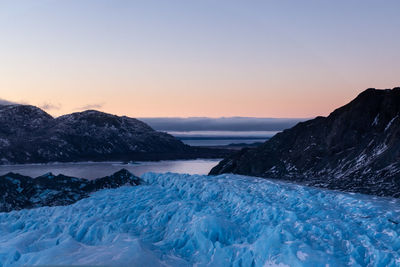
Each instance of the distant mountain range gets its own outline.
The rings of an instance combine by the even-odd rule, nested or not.
[[[141,118],[139,119],[150,125],[153,129],[164,131],[242,131],[280,131],[291,127],[298,123],[298,122],[307,120],[308,119],[296,118],[264,118],[242,117],[223,117],[219,118],[197,117],[191,117],[189,118]]]
[[[151,160],[220,157],[229,153],[225,150],[189,147],[169,134],[156,131],[146,124],[136,119],[123,116],[121,117],[93,110],[74,113],[55,118],[37,107],[28,105],[0,105],[0,164],[63,162],[117,160]]]
[[[135,186],[140,184],[141,180],[126,170],[123,169],[111,175],[94,180],[89,180],[61,175],[56,176],[50,173],[34,178],[13,173],[0,176],[0,191],[2,194],[0,197],[0,212],[8,212],[12,210],[16,210],[46,206],[52,206],[69,205],[83,198],[89,197],[89,194],[102,189],[115,188],[125,185]]]
[[[232,173],[271,178],[283,179],[320,187],[385,196],[400,197],[400,88],[382,90],[368,89],[348,104],[334,111],[327,117],[318,117],[314,119],[299,123],[291,129],[285,130],[256,148],[244,149],[226,158],[211,170],[210,174]]]

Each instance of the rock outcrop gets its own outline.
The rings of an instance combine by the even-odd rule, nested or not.
[[[39,108],[27,105],[9,105],[0,107],[0,164],[64,162],[91,161],[105,161],[156,160],[217,157],[226,156],[228,151],[197,148],[187,146],[173,136],[163,132],[159,132],[154,130],[146,124],[136,119],[123,116],[117,116],[93,110],[74,113],[54,118]]]
[[[40,207],[45,206],[59,206],[72,204],[81,199],[89,197],[89,194],[102,189],[113,188],[117,188],[124,185],[135,186],[140,184],[141,180],[126,170],[123,169],[109,176],[93,180],[89,180],[80,178],[69,177],[64,175],[54,175],[50,173],[34,178],[13,173],[9,173],[0,177],[0,212],[8,212],[12,210],[16,210]]]
[[[210,174],[232,173],[270,178],[282,179],[320,187],[385,196],[400,197],[400,88],[382,90],[368,89],[348,104],[334,111],[327,117],[320,117],[304,122],[299,123],[294,127],[277,134],[269,140],[256,148],[244,149],[226,158],[211,170]]]

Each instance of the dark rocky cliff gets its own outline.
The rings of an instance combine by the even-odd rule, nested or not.
[[[141,180],[126,170],[122,169],[112,175],[94,180],[88,180],[79,178],[69,177],[61,174],[56,176],[50,173],[34,178],[13,173],[0,176],[0,212],[8,212],[12,210],[16,210],[46,206],[55,206],[72,204],[81,199],[89,196],[89,194],[102,189],[115,188],[126,185],[135,186],[140,184]]]
[[[210,174],[232,173],[293,181],[326,188],[386,196],[400,197],[400,88],[382,90],[368,89],[348,104],[334,111],[327,117],[320,117],[304,122],[299,123],[295,126],[278,134],[255,149],[244,149],[226,158],[211,170]]]
[[[75,161],[134,160],[154,160],[188,158],[205,157],[220,157],[228,152],[209,149],[193,148],[186,145],[169,134],[156,131],[144,123],[136,119],[127,117],[121,117],[93,110],[75,113],[54,118],[39,108],[27,105],[0,106],[0,164],[63,162]]]

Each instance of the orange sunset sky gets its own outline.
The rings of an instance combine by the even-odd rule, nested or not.
[[[96,109],[111,113],[136,117],[241,116],[270,117],[309,117],[328,114],[335,108],[345,104],[366,88],[391,88],[400,85],[400,20],[398,14],[400,2],[394,1],[165,1],[4,1],[0,2],[0,99],[35,105],[56,116],[86,109]]]

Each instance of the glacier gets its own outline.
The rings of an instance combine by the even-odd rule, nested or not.
[[[272,180],[228,174],[217,176],[190,175],[167,173],[163,174],[147,173],[140,176],[145,185],[102,190],[69,206],[48,207],[0,213],[0,266],[63,265],[100,266],[400,266],[400,200],[391,198],[383,198],[325,190]]]

